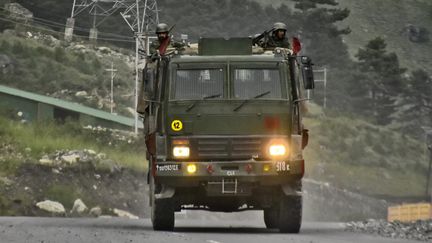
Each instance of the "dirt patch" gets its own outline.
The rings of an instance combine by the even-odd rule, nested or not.
[[[71,209],[75,200],[79,198],[90,208],[98,206],[102,208],[103,214],[112,215],[114,208],[125,210],[141,217],[148,217],[147,211],[148,207],[146,175],[144,173],[140,173],[126,169],[114,170],[107,170],[97,169],[90,164],[82,164],[71,167],[64,167],[64,168],[30,164],[24,164],[17,169],[15,176],[4,178],[0,182],[0,215],[5,216],[50,216],[45,212],[37,208],[35,204],[40,201],[47,200],[57,201],[63,204],[66,209],[66,217]]]

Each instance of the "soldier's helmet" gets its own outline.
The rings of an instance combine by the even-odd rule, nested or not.
[[[273,27],[275,31],[281,30],[286,31],[287,31],[287,27],[286,24],[285,24],[281,22],[276,22],[278,23],[274,23]]]
[[[163,23],[161,23],[157,25],[156,28],[156,34],[167,32],[169,32],[169,28],[167,24]]]

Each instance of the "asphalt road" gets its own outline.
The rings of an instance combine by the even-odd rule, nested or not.
[[[172,243],[176,242],[201,243],[227,243],[231,242],[258,243],[278,243],[297,242],[308,243],[317,242],[328,243],[351,242],[374,242],[379,243],[392,242],[409,243],[418,241],[397,240],[362,234],[345,232],[341,223],[321,223],[307,222],[303,223],[301,233],[297,235],[281,234],[276,231],[267,230],[261,220],[220,220],[212,218],[194,219],[177,219],[175,232],[156,232],[152,230],[150,219],[131,220],[120,218],[99,218],[95,219],[81,218],[39,218],[17,217],[0,217],[0,243],[49,242],[122,242],[147,242],[154,243],[163,242]]]

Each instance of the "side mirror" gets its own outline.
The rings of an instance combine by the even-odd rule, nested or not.
[[[313,65],[312,61],[309,57],[303,56],[302,58],[301,56],[302,70],[303,80],[305,89],[309,90],[314,89],[315,85],[313,69],[312,67]]]
[[[152,97],[154,92],[154,79],[153,70],[151,69],[147,69],[147,68],[143,70],[143,84],[144,92]]]

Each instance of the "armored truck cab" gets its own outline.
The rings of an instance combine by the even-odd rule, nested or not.
[[[301,225],[302,205],[301,182],[304,172],[304,163],[302,152],[307,142],[307,132],[302,126],[302,89],[313,88],[312,64],[308,58],[294,56],[290,50],[276,49],[266,53],[253,54],[250,39],[205,39],[200,44],[198,55],[187,55],[176,53],[154,58],[145,68],[142,88],[138,110],[143,115],[149,168],[150,200],[152,222],[154,230],[173,230],[175,220],[175,212],[184,209],[194,209],[227,212],[250,210],[264,210],[264,220],[267,228],[277,228],[281,232],[298,233]]]

